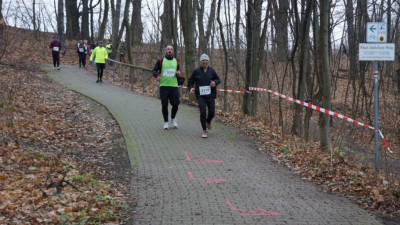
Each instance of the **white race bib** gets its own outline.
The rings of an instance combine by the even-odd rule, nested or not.
[[[84,52],[84,48],[79,48],[79,52]]]
[[[54,51],[58,52],[59,51],[59,47],[54,46],[53,48],[53,52]]]
[[[200,86],[199,89],[200,95],[207,95],[211,94],[211,87],[209,86]]]
[[[174,77],[176,72],[176,70],[174,69],[164,69],[163,72],[163,76],[166,77]]]

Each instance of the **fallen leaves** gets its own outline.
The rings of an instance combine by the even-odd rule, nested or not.
[[[92,114],[86,101],[82,101],[77,94],[53,83],[38,69],[38,65],[33,62],[24,62],[25,51],[20,54],[6,55],[1,62],[8,66],[0,66],[0,220],[0,224],[21,224],[25,223],[36,224],[40,223],[53,224],[71,223],[75,222],[79,224],[100,223],[117,224],[127,218],[125,214],[129,211],[128,200],[123,193],[128,189],[124,184],[112,179],[113,169],[117,168],[109,156],[116,147],[124,146],[124,142],[112,145],[114,139],[119,132],[119,128],[115,122],[111,122]],[[14,50],[19,51],[19,47]]]
[[[375,169],[365,162],[359,156],[345,152],[338,151],[328,152],[324,152],[319,149],[319,144],[314,142],[304,142],[299,137],[287,135],[281,135],[277,132],[280,128],[269,127],[253,118],[245,116],[240,118],[234,113],[225,113],[221,111],[217,111],[219,120],[239,128],[246,133],[254,137],[255,141],[259,143],[259,148],[261,152],[266,152],[270,154],[274,160],[288,167],[296,174],[304,179],[322,186],[328,191],[333,192],[339,192],[345,195],[364,208],[373,211],[378,210],[392,216],[400,216],[400,180],[390,174],[376,173]]]

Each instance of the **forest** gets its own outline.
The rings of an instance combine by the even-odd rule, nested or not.
[[[112,45],[111,59],[120,60],[120,46],[125,45],[124,63],[151,69],[159,57],[163,57],[165,44],[174,45],[175,54],[181,61],[181,69],[186,79],[199,64],[200,55],[206,52],[210,57],[210,65],[215,68],[222,81],[219,87],[224,90],[243,91],[238,93],[224,91],[218,95],[216,106],[219,120],[241,129],[253,137],[260,146],[260,151],[271,152],[279,161],[310,181],[326,186],[332,191],[343,192],[351,196],[363,193],[373,199],[373,204],[360,199],[360,205],[370,209],[381,209],[393,216],[398,216],[400,207],[398,201],[400,190],[399,182],[400,134],[400,55],[398,45],[400,37],[400,1],[386,0],[247,0],[52,0],[36,0],[22,1],[0,0],[0,66],[12,49],[19,45],[11,29],[23,29],[25,36],[36,43],[28,49],[38,55],[46,52],[54,34],[60,37],[65,57],[73,54],[77,40],[85,40],[89,43],[108,39]],[[385,40],[376,40],[378,44],[395,43],[394,61],[359,61],[359,45],[367,42],[369,25],[373,22],[386,25]],[[154,96],[158,95],[156,84],[149,74],[145,79],[141,73],[135,72],[132,80],[135,84],[134,91]],[[374,181],[361,181],[368,176],[359,176],[358,186],[345,185],[349,177],[342,169],[352,171],[366,170],[367,166]],[[123,86],[130,89],[131,77],[117,78],[115,83]],[[189,104],[194,104],[194,98],[182,89],[181,96]],[[4,89],[2,101],[10,97]],[[389,181],[390,186],[382,185],[382,181]],[[378,122],[374,117],[378,110]],[[142,90],[142,84],[146,83],[146,88]],[[115,73],[121,73],[119,66]],[[334,179],[336,184],[327,182]],[[109,66],[109,74],[113,72]],[[375,102],[378,108],[374,110]]]

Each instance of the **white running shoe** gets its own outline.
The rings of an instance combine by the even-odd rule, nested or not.
[[[172,121],[173,127],[174,128],[178,128],[177,120],[175,119],[170,120]]]
[[[164,122],[164,129],[167,130],[169,129],[169,122]]]
[[[207,136],[208,132],[207,131],[203,131],[202,138],[207,138],[208,134]]]

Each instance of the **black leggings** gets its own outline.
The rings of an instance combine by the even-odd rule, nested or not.
[[[197,98],[198,102],[198,106],[200,111],[200,119],[201,125],[204,131],[207,130],[206,127],[206,123],[210,123],[215,115],[215,99],[207,98],[199,96]],[[208,109],[208,114],[207,116],[206,110],[206,106]]]
[[[53,51],[52,55],[53,59],[53,64],[55,68],[56,66],[59,67],[60,57],[59,56],[59,52],[55,53]]]
[[[175,119],[178,110],[178,106],[180,103],[179,96],[178,87],[169,87],[164,86],[160,87],[160,96],[162,107],[162,112],[164,120],[164,122],[168,122],[168,101],[170,102],[172,106],[171,113],[171,119]]]
[[[86,54],[82,53],[79,53],[79,67],[81,67],[81,65],[85,67],[86,67]]]
[[[103,63],[96,63],[97,67],[97,80],[102,80],[103,75],[103,71],[105,67],[105,64]]]

